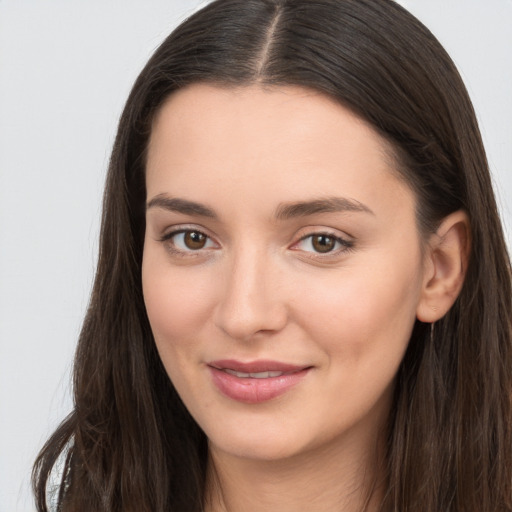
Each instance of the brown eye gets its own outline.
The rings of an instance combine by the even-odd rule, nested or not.
[[[291,249],[303,251],[305,253],[311,253],[310,257],[314,257],[321,258],[323,254],[327,258],[338,254],[341,258],[342,253],[349,251],[353,248],[355,242],[327,233],[318,232],[302,237]]]
[[[208,237],[202,233],[197,231],[185,231],[183,240],[186,247],[191,250],[198,250],[204,248],[208,239]]]
[[[207,235],[201,231],[194,229],[179,229],[163,236],[160,240],[171,253],[178,256],[192,255],[192,253],[202,253],[206,251],[218,248],[217,244]]]
[[[322,234],[313,235],[311,240],[312,246],[316,252],[322,253],[326,253],[331,251],[335,248],[336,244],[336,239],[332,237]]]

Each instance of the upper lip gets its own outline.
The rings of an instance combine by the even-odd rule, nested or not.
[[[271,371],[276,371],[286,373],[290,373],[300,371],[310,367],[307,365],[297,365],[271,360],[259,360],[248,362],[243,362],[235,360],[218,360],[208,363],[209,366],[221,370],[225,370],[227,369],[243,373],[257,373]]]

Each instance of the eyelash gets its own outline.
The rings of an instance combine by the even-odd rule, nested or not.
[[[300,251],[296,247],[303,242],[314,237],[326,237],[334,241],[334,243],[340,245],[336,249],[324,252],[303,250],[304,253],[312,255],[305,256],[312,259],[326,259],[334,257],[352,250],[354,246],[354,242],[340,237],[328,231],[316,231],[303,236],[291,246],[291,250]],[[195,257],[200,255],[202,251],[210,249],[212,247],[203,247],[195,250],[190,248],[187,250],[177,248],[175,243],[173,242],[173,238],[181,234],[191,233],[195,233],[206,237],[206,244],[213,239],[202,231],[198,229],[188,228],[180,228],[165,234],[158,240],[166,244],[168,249],[172,254],[183,257]]]

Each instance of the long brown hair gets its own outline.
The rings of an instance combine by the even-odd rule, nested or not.
[[[145,154],[153,117],[169,94],[192,83],[205,82],[227,85],[296,85],[312,88],[334,98],[366,120],[394,147],[398,171],[416,193],[418,226],[425,233],[433,232],[443,217],[462,208],[470,218],[472,247],[464,286],[451,311],[433,327],[417,322],[397,378],[395,398],[389,421],[386,504],[382,507],[397,512],[512,512],[512,311],[511,270],[477,121],[468,95],[454,64],[433,35],[409,13],[391,0],[216,0],[189,18],[164,41],[139,75],[123,111],[110,163],[104,199],[99,260],[92,296],[79,341],[74,368],[74,410],[45,445],[35,464],[33,478],[38,511],[47,511],[47,480],[59,456],[65,455],[63,479],[56,495],[60,511],[191,512],[203,510],[208,441],[177,395],[158,357],[148,321],[141,292],[141,266],[145,225]]]

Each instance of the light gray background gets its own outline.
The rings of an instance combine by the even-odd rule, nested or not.
[[[31,464],[40,446],[70,409],[69,375],[73,351],[87,303],[95,265],[102,185],[118,118],[134,78],[159,42],[199,4],[199,0],[0,0],[0,512],[26,512],[34,510],[28,484]],[[478,113],[510,245],[512,241],[512,0],[403,0],[404,4],[436,34],[454,59],[464,77]]]

